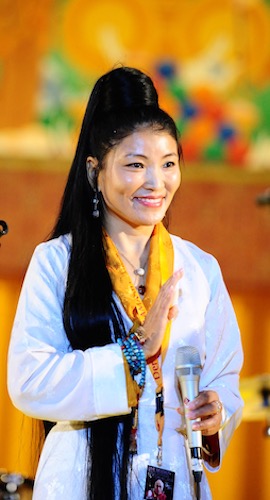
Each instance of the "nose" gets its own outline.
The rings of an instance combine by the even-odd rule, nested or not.
[[[158,167],[154,165],[146,169],[145,182],[145,187],[148,189],[156,190],[160,189],[164,187],[164,178],[162,170],[159,165]]]

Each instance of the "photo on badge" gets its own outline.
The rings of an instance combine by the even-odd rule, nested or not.
[[[147,472],[145,490],[144,499],[148,500],[148,499],[171,500],[173,499],[173,494],[175,473],[171,471],[164,469],[152,466],[147,466]]]

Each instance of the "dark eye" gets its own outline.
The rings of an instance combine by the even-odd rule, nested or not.
[[[171,161],[169,161],[165,163],[164,166],[166,168],[167,168],[171,167],[175,165],[175,162]]]
[[[134,163],[127,164],[127,167],[132,167],[136,169],[141,168],[143,168],[143,164],[138,162],[134,162]]]

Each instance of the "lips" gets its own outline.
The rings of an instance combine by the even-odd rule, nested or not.
[[[164,198],[165,197],[154,197],[156,198],[150,197],[135,197],[134,200],[135,200],[139,203],[145,206],[152,207],[159,207],[162,205]]]

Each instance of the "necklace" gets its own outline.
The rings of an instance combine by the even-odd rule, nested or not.
[[[118,250],[119,253],[133,269],[134,274],[140,278],[140,277],[142,278],[145,274],[146,261],[143,267],[136,268],[133,264],[122,252]],[[145,285],[140,285],[137,287],[139,294],[143,296],[145,293],[146,289]]]

